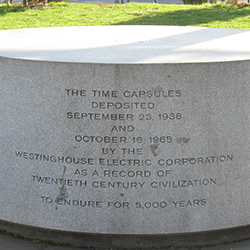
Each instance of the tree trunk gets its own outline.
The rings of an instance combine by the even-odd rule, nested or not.
[[[28,0],[23,0],[23,6],[28,6]]]

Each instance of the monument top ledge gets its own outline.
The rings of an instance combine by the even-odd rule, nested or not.
[[[244,30],[225,29],[196,27],[166,26],[120,26],[93,26],[38,28],[13,30],[0,31],[0,56],[3,57],[47,61],[70,62],[95,63],[130,63],[143,64],[151,63],[155,64],[166,63],[185,63],[208,62],[250,60],[250,49],[249,45],[250,31]]]

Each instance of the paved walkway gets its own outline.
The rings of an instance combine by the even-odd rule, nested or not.
[[[76,250],[76,248],[67,247],[49,246],[40,243],[36,243],[13,238],[8,236],[2,235],[0,235],[0,250]],[[213,247],[203,248],[196,248],[190,249],[183,248],[177,250],[250,250],[250,241],[247,241],[243,242],[225,245]],[[92,250],[98,250],[93,248],[92,248]]]

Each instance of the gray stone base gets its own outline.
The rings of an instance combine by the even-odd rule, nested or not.
[[[249,200],[250,180],[250,133],[250,107],[249,103],[250,89],[250,53],[248,44],[235,47],[236,41],[249,41],[250,33],[245,31],[234,31],[214,29],[159,27],[123,27],[95,28],[81,28],[25,30],[19,32],[1,32],[7,44],[0,53],[0,111],[0,191],[0,229],[28,238],[81,247],[136,249],[206,246],[227,243],[250,238],[250,204]],[[58,44],[58,34],[67,34],[69,39],[63,40],[63,44]],[[37,39],[36,34],[44,35],[48,39],[29,40],[30,36]],[[15,47],[16,39],[25,47]],[[27,45],[24,41],[34,41]],[[23,39],[19,41],[16,35]],[[231,43],[225,44],[229,39]]]
[[[141,236],[135,235],[110,235],[98,234],[76,233],[61,231],[38,228],[7,222],[0,219],[0,230],[13,234],[17,237],[28,239],[37,239],[51,244],[70,245],[79,248],[86,248],[117,249],[176,249],[181,248],[208,247],[217,245],[221,245],[243,241],[250,239],[250,226],[239,227],[230,229],[221,230],[198,233],[183,234],[161,235],[145,235]]]

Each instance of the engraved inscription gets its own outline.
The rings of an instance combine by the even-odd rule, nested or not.
[[[150,89],[128,87],[106,88],[98,88],[84,83],[82,88],[75,88],[72,82],[72,86],[60,90],[65,99],[64,107],[57,112],[58,119],[63,121],[65,127],[62,131],[64,148],[59,150],[53,147],[53,141],[50,150],[35,148],[16,148],[13,152],[14,157],[24,165],[29,163],[33,166],[28,178],[31,187],[39,194],[36,198],[36,203],[53,211],[65,213],[76,211],[81,215],[85,210],[93,216],[94,211],[98,211],[99,218],[104,227],[105,223],[102,215],[112,214],[115,219],[121,216],[127,217],[144,214],[149,217],[153,217],[157,214],[163,218],[167,218],[169,213],[174,218],[180,216],[183,210],[189,213],[201,212],[214,207],[214,200],[207,192],[214,192],[222,187],[224,180],[217,170],[221,168],[226,169],[234,163],[235,157],[234,153],[226,150],[197,150],[196,143],[202,148],[206,138],[197,137],[195,129],[185,128],[186,124],[193,121],[189,118],[193,115],[185,109],[188,93],[175,83],[166,88],[160,86]]]

